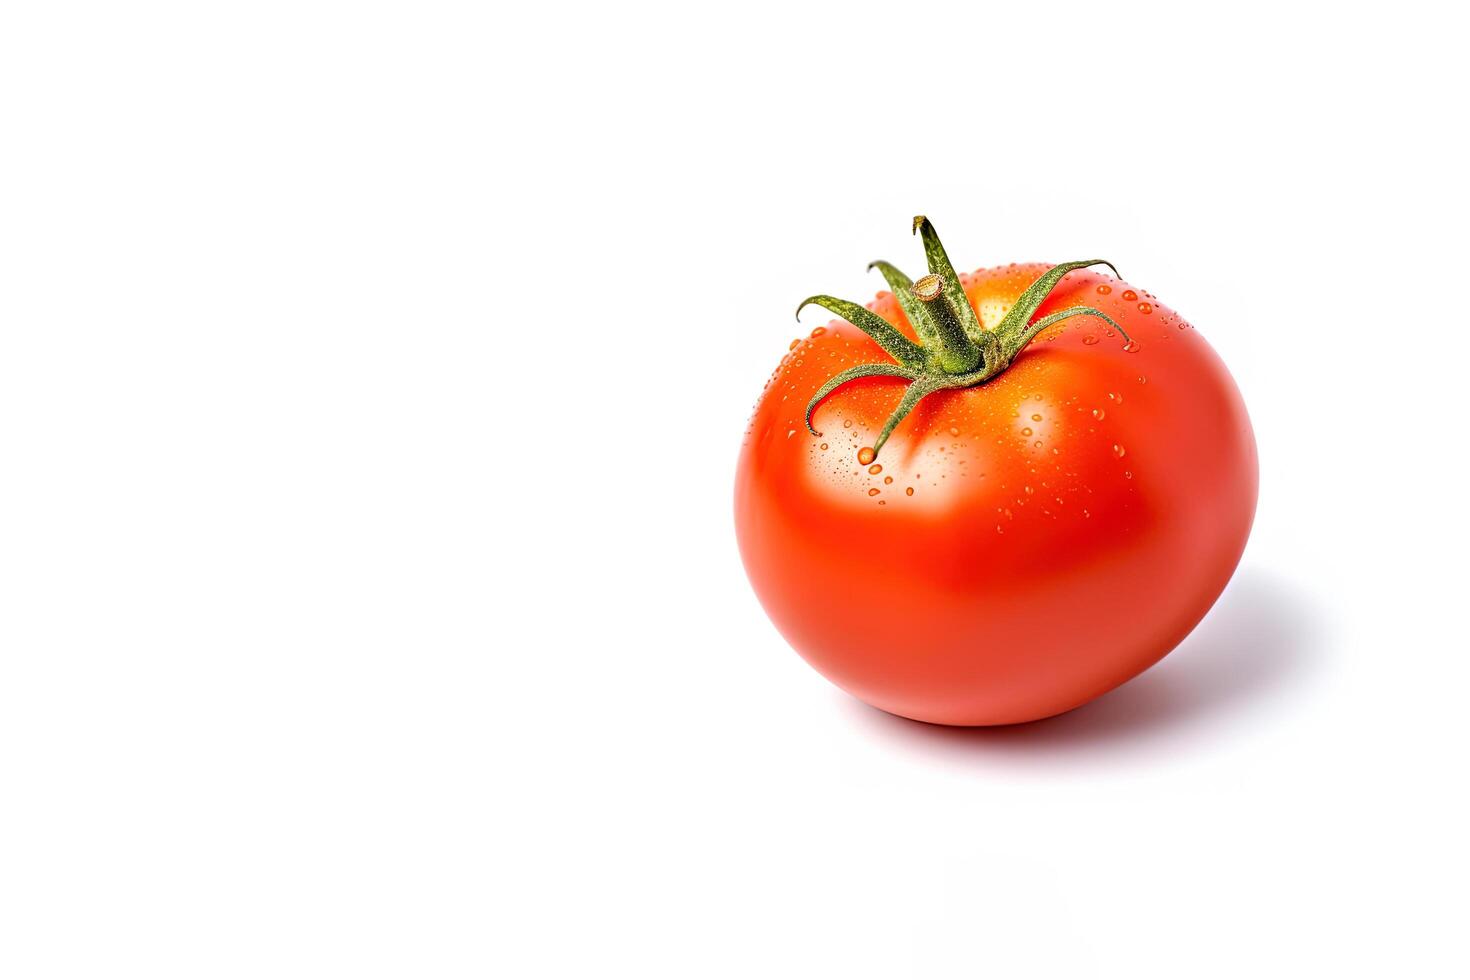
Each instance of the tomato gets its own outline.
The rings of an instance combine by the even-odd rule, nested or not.
[[[912,284],[892,267],[881,267],[899,293],[885,292],[865,308],[878,316],[857,329],[864,311],[824,296],[813,300],[844,315],[791,346],[758,401],[738,460],[735,513],[740,550],[750,581],[777,629],[810,664],[838,686],[875,707],[910,719],[954,725],[998,725],[1039,719],[1070,710],[1125,682],[1162,658],[1194,628],[1222,592],[1243,553],[1257,499],[1257,451],[1244,404],[1222,361],[1191,325],[1144,290],[1079,264],[1028,300],[1024,294],[1049,268],[1026,263],[955,276],[930,225],[920,220],[933,274]],[[924,379],[976,378],[993,361],[997,371],[984,380],[927,393],[881,438],[886,421]],[[1010,359],[997,339],[1079,306],[1094,310],[1050,323]],[[879,374],[829,386],[835,375],[870,364],[908,375]],[[920,291],[956,300],[938,313],[917,302]],[[889,325],[902,336],[879,345],[869,334]],[[816,402],[808,431],[805,409],[826,384],[832,390]],[[889,350],[911,358],[903,368]]]

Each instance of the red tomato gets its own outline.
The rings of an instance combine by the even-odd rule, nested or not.
[[[1163,657],[1195,627],[1225,587],[1243,551],[1257,503],[1257,455],[1245,408],[1226,367],[1193,327],[1142,289],[1091,271],[1069,272],[1025,323],[1082,303],[1108,315],[1133,343],[1102,318],[1077,316],[1047,328],[1001,372],[980,384],[930,393],[897,425],[872,462],[864,462],[909,383],[902,377],[868,377],[840,386],[814,409],[812,436],[803,419],[808,400],[836,373],[863,364],[895,361],[849,322],[833,321],[791,347],[761,396],[740,454],[736,490],[736,528],[745,568],[763,606],[788,642],[830,681],[873,706],[908,718],[951,725],[996,725],[1036,720],[1075,708],[1133,677]],[[984,329],[992,330],[1048,266],[1031,264],[983,270],[958,278]],[[912,340],[919,338],[892,293],[881,293],[869,308]]]

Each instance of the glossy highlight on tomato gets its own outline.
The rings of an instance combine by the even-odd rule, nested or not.
[[[1103,316],[1076,315],[1044,328],[995,375],[979,383],[927,393],[882,441],[882,430],[911,385],[905,377],[874,375],[840,384],[814,406],[809,432],[803,410],[823,386],[842,371],[894,360],[868,333],[841,319],[816,328],[787,351],[758,401],[738,461],[734,512],[741,555],[757,596],[782,635],[816,669],[847,692],[883,710],[916,720],[953,725],[996,725],[1030,721],[1065,712],[1114,688],[1161,659],[1195,627],[1223,590],[1243,553],[1257,499],[1257,451],[1244,404],[1222,361],[1190,324],[1144,289],[1079,267],[1064,274],[1027,322],[1033,325],[1060,311],[1083,306]],[[993,331],[1049,266],[1024,263],[956,276],[984,332]],[[893,292],[882,292],[867,308],[917,344],[921,339]]]

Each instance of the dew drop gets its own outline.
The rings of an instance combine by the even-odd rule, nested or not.
[[[1100,421],[1104,419],[1106,415],[1105,410],[1101,408],[1098,408],[1091,411],[1094,418]]]
[[[800,343],[800,337],[792,341],[789,346],[787,350],[794,350]]]
[[[824,442],[820,444],[820,449],[824,451],[828,449],[829,447],[828,443]]]
[[[1101,284],[1096,287],[1096,292],[1101,295],[1109,295],[1112,291],[1111,285]]]
[[[1119,458],[1123,458],[1126,454],[1126,449],[1120,444],[1114,444],[1112,448],[1115,455]]]
[[[908,496],[912,496],[914,493],[914,488],[910,486],[905,489],[905,494]]]
[[[788,439],[792,438],[796,434],[797,430],[793,429],[788,431],[787,436]]]
[[[1032,414],[1031,419],[1038,422],[1043,420],[1043,416],[1039,414]]]
[[[1021,430],[1021,435],[1030,437],[1033,433],[1033,429],[1026,427]]]
[[[1039,449],[1043,447],[1043,442],[1040,440],[1038,440],[1033,443],[1033,447]]]
[[[850,428],[852,424],[852,419],[844,420],[843,425],[844,428]]]
[[[1138,297],[1136,292],[1130,289],[1127,289],[1121,295],[1124,300],[1130,302],[1136,301]]]
[[[893,480],[893,476],[884,476],[884,481],[885,485],[892,484]]]
[[[1140,375],[1137,380],[1140,385],[1148,383],[1145,375]]]
[[[1136,342],[1131,340],[1125,344],[1122,349],[1126,352],[1132,353],[1137,352],[1140,348]]]
[[[1153,306],[1145,301],[1138,304],[1139,312],[1146,315],[1151,314],[1153,310]]]
[[[1125,471],[1124,475],[1126,479],[1132,480],[1133,476],[1132,471]]]
[[[1086,345],[1094,345],[1098,343],[1098,338],[1092,334],[1088,334],[1083,337],[1083,343]]]
[[[868,470],[869,474],[876,475],[882,472],[882,465],[874,463]]]
[[[868,494],[870,496],[877,496],[881,492],[879,488],[874,487],[869,489]]]
[[[870,447],[862,447],[859,451],[857,458],[860,465],[867,465],[873,462],[875,455],[874,449]]]
[[[813,329],[810,335],[813,339],[819,337],[825,334],[828,328],[820,326]]]
[[[949,431],[951,435],[956,437],[960,435],[960,430],[956,427],[950,427]]]
[[[1030,495],[1034,495],[1034,490],[1031,486],[1027,485],[1023,487],[1023,489],[1025,494]]]
[[[1110,391],[1107,396],[1109,400],[1121,404],[1123,400],[1121,395]]]

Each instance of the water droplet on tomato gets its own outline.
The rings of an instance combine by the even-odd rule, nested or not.
[[[1146,315],[1151,314],[1153,310],[1153,306],[1145,301],[1138,304],[1139,312]]]
[[[800,343],[800,337],[792,341],[789,346],[787,350],[794,350]]]
[[[893,478],[890,474],[890,476],[884,476],[884,481],[885,485],[893,483]]]
[[[819,337],[826,333],[827,328],[820,326],[813,329],[810,335],[813,339]]]
[[[1096,292],[1101,295],[1109,295],[1112,291],[1111,285],[1101,284],[1096,287]]]
[[[908,496],[912,496],[914,493],[914,488],[910,486],[905,489],[905,494]]]
[[[868,496],[877,496],[881,492],[879,488],[874,487],[868,490]]]
[[[1034,490],[1031,486],[1027,485],[1023,487],[1025,494],[1030,495],[1034,494]]]
[[[787,436],[788,439],[793,437],[798,430],[792,429],[788,431]]]
[[[1125,471],[1124,475],[1126,480],[1127,479],[1131,480],[1133,477],[1132,471]]]
[[[1122,349],[1126,352],[1132,353],[1137,352],[1140,348],[1136,341],[1130,341],[1125,344]]]
[[[1088,334],[1083,337],[1083,343],[1086,345],[1094,345],[1098,343],[1098,338],[1092,334]]]
[[[852,424],[852,419],[844,420],[843,425],[844,428],[850,428]]]
[[[1033,433],[1033,429],[1026,427],[1021,430],[1021,435],[1030,437]]]
[[[882,465],[874,463],[871,467],[870,465],[868,472],[872,475],[876,475],[882,472]]]
[[[949,431],[951,435],[956,437],[960,435],[960,430],[956,427],[950,427]]]
[[[1119,458],[1123,458],[1126,454],[1126,450],[1121,444],[1114,444],[1112,448],[1115,455]]]
[[[1138,297],[1136,292],[1130,289],[1127,289],[1121,295],[1124,300],[1130,302],[1136,301]]]
[[[1097,408],[1092,411],[1093,417],[1098,420],[1102,420],[1106,417],[1105,409]]]
[[[1038,414],[1032,414],[1031,419],[1034,421],[1042,421],[1043,419],[1042,415]]]
[[[858,457],[858,462],[862,465],[866,465],[872,463],[875,457],[875,452],[873,448],[869,447],[863,447],[859,450]]]
[[[1145,375],[1140,375],[1137,380],[1140,385],[1148,383]]]
[[[828,449],[829,447],[828,443],[824,442],[820,444],[820,449],[824,451]]]

